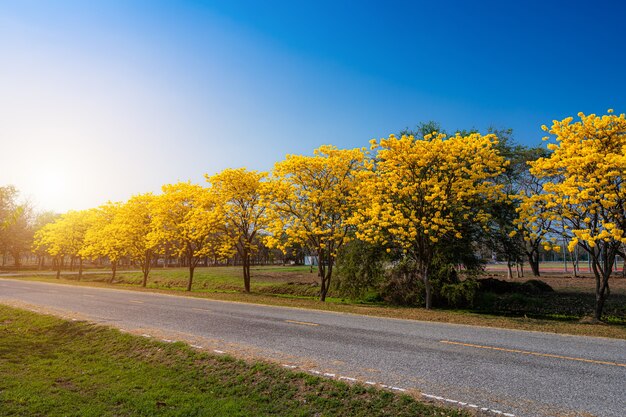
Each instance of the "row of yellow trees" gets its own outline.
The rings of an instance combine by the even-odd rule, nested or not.
[[[450,137],[435,131],[422,137],[406,136],[372,140],[370,148],[338,149],[333,146],[322,146],[310,156],[289,155],[268,173],[238,169],[227,169],[217,175],[206,176],[208,187],[183,182],[164,186],[161,195],[142,194],[124,203],[110,203],[94,209],[68,213],[37,232],[35,248],[54,257],[72,256],[78,259],[108,257],[114,269],[121,257],[129,257],[142,266],[145,286],[153,255],[166,253],[186,258],[190,273],[187,290],[191,289],[195,265],[205,256],[226,257],[238,252],[243,264],[244,289],[250,292],[250,257],[257,249],[255,243],[261,237],[268,246],[285,250],[296,245],[306,247],[318,257],[322,301],[327,295],[338,251],[353,238],[399,251],[413,262],[426,290],[426,306],[430,309],[432,300],[429,276],[434,257],[443,243],[462,239],[468,222],[486,228],[491,216],[488,206],[492,203],[516,200],[518,215],[509,237],[521,236],[527,241],[540,240],[548,247],[553,224],[560,224],[572,250],[577,245],[589,253],[597,280],[597,310],[600,314],[608,288],[608,278],[616,257],[626,243],[626,192],[623,183],[626,172],[626,119],[610,113],[603,116],[579,114],[580,120],[574,123],[572,118],[556,121],[548,130],[554,140],[549,146],[550,155],[530,163],[530,174],[541,181],[542,187],[535,193],[509,195],[498,178],[506,171],[509,161],[498,151],[498,138],[492,134],[457,134]]]

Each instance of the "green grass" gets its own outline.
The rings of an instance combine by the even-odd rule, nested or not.
[[[214,291],[239,291],[243,289],[242,267],[197,267],[194,273],[193,286],[195,290]],[[253,278],[252,284],[255,289],[272,286],[278,284],[283,284],[291,278],[294,281],[315,281],[317,273],[310,273],[308,267],[296,266],[260,266],[251,268]],[[188,268],[155,268],[151,270],[148,282],[148,288],[186,289],[189,273]],[[143,279],[140,271],[124,271],[117,274],[115,281],[119,284],[139,285]],[[84,275],[83,280],[107,281],[111,275],[110,271],[102,271],[101,273]]]
[[[116,330],[83,322],[71,322],[0,305],[0,416],[260,416],[264,415],[281,416],[468,416],[464,411],[445,409],[422,403],[407,395],[401,395],[357,384],[350,384],[286,370],[274,364],[245,362],[228,356],[219,356],[194,350],[182,343],[165,343],[121,333]]]
[[[355,301],[330,295],[324,304],[318,301],[317,273],[310,273],[310,267],[294,266],[260,266],[252,268],[252,294],[244,294],[240,267],[199,267],[195,270],[193,292],[186,292],[188,270],[184,268],[155,268],[151,271],[147,290],[140,288],[142,276],[140,271],[119,272],[114,286],[132,290],[172,293],[230,301],[275,305],[399,318],[549,332],[626,339],[626,293],[619,282],[615,281],[612,294],[607,301],[605,324],[589,324],[589,318],[593,313],[594,300],[593,289],[587,288],[579,289],[569,286],[583,281],[573,278],[560,279],[568,283],[566,287],[556,288],[556,292],[537,296],[525,296],[518,294],[507,294],[499,295],[486,293],[474,309],[448,309],[426,310],[422,308],[394,307],[379,301]],[[49,275],[32,275],[20,277],[20,279],[94,286],[109,286],[110,271],[98,271],[97,274],[85,274],[81,282],[77,282],[77,275],[64,274],[60,281]]]

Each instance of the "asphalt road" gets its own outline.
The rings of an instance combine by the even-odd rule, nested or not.
[[[239,356],[267,358],[309,372],[327,374],[331,377],[386,385],[390,389],[415,391],[451,404],[489,409],[488,414],[512,416],[626,416],[626,341],[603,338],[568,336],[543,333],[370,317],[308,310],[225,302],[141,292],[62,285],[0,278],[0,303],[36,306],[42,310],[65,316],[107,324],[128,331],[162,339],[183,340],[197,346]]]

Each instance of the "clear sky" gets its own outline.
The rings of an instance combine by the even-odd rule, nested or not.
[[[308,153],[323,143],[352,148],[424,121],[436,120],[450,131],[457,129],[513,128],[516,141],[529,145],[541,144],[541,125],[581,112],[589,113],[626,112],[626,2],[620,1],[358,1],[244,1],[4,0],[0,2],[0,185],[13,184],[40,209],[62,210],[91,208],[109,200],[125,200],[133,194],[159,190],[162,184],[185,180],[203,183],[203,176],[232,166],[266,170],[288,153]]]

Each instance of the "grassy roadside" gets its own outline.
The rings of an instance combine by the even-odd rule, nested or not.
[[[241,280],[239,268],[198,268],[194,282],[194,290],[190,293],[184,291],[187,271],[183,269],[167,269],[153,270],[147,289],[140,288],[141,276],[140,272],[121,272],[115,284],[108,284],[109,273],[105,272],[85,276],[82,281],[78,282],[75,275],[68,275],[57,281],[53,276],[35,275],[12,278],[78,285],[82,285],[115,288],[208,298],[218,300],[312,309],[384,317],[503,328],[577,335],[606,337],[626,339],[626,327],[622,324],[594,324],[565,317],[561,320],[556,317],[550,319],[542,318],[508,316],[456,310],[434,310],[430,311],[420,308],[397,307],[380,304],[363,304],[335,298],[329,298],[326,303],[321,303],[314,297],[304,297],[286,294],[272,294],[265,291],[269,288],[309,287],[316,276],[309,273],[307,267],[257,267],[253,272],[253,293],[247,294],[241,292]],[[567,280],[575,283],[581,281]],[[314,292],[316,287],[310,287]]]
[[[193,350],[183,343],[165,343],[121,333],[116,330],[83,322],[71,322],[0,305],[0,415],[5,416],[233,416],[267,415],[282,416],[370,416],[383,415],[406,416],[470,416],[466,411],[446,409],[419,402],[411,397],[357,384],[350,384],[290,371],[268,363],[249,363],[226,356],[219,356]]]

